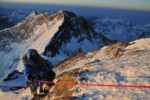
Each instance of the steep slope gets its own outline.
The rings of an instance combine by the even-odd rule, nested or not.
[[[108,38],[112,40],[116,40],[122,42],[127,42],[125,43],[138,39],[143,38],[150,37],[150,24],[148,23],[142,26],[143,25],[135,25],[130,22],[125,21],[121,19],[116,19],[104,18],[102,19],[98,19],[93,21],[93,25],[95,29],[96,32],[101,33]]]
[[[72,58],[72,60],[67,60],[60,64],[55,67],[55,71],[56,71],[58,76],[56,77],[64,78],[66,74],[69,74],[70,76],[74,76],[75,80],[76,81],[80,84],[97,84],[112,85],[116,85],[120,84],[124,85],[141,86],[150,86],[150,82],[149,78],[150,74],[149,72],[150,68],[150,38],[146,39],[142,39],[135,41],[132,42],[128,45],[124,46],[124,50],[127,52],[136,50],[139,51],[132,54],[124,53],[121,57],[115,58],[109,58],[108,59],[109,55],[105,55],[106,50],[102,55],[102,49],[92,52],[88,53],[89,54],[77,56]],[[150,91],[149,89],[133,88],[121,88],[111,87],[93,86],[89,86],[77,85],[73,87],[72,87],[68,90],[61,88],[63,92],[64,89],[64,94],[59,95],[53,94],[50,96],[55,100],[57,100],[67,98],[69,99],[74,98],[73,100],[86,100],[90,99],[99,100],[103,99],[108,100],[120,100],[121,97],[122,99],[123,100],[148,100],[150,97],[149,95]],[[71,92],[72,91],[74,92],[69,95],[67,94]],[[108,46],[107,46],[103,48],[104,49],[110,47]],[[66,83],[66,85],[72,85],[71,83],[69,84]],[[65,79],[60,82],[62,82],[66,81]],[[44,100],[48,100],[46,97]],[[65,66],[63,67],[59,68],[61,67],[59,66]],[[117,45],[120,47],[120,45],[116,44]],[[54,91],[56,91],[55,89],[54,87]],[[115,49],[114,47],[112,50]]]
[[[42,100],[47,100],[51,99],[56,100],[73,100],[90,100],[88,99],[95,100],[99,100],[103,99],[108,100],[120,100],[120,98],[123,100],[149,100],[150,96],[149,97],[150,91],[150,90],[145,88],[146,89],[136,88],[122,88],[112,87],[92,86],[88,85],[90,86],[76,85],[72,83],[76,82],[80,84],[95,84],[116,85],[120,84],[125,85],[147,86],[149,86],[150,84],[150,79],[149,81],[150,72],[149,74],[150,68],[150,38],[146,38],[148,39],[142,39],[135,41],[131,42],[127,45],[124,45],[120,43],[114,44],[111,46],[121,47],[127,52],[135,50],[139,51],[132,54],[125,53],[121,56],[117,58],[108,58],[107,51],[103,51],[104,49],[109,48],[111,47],[109,46],[103,47],[102,49],[95,51],[91,52],[87,54],[82,53],[75,56],[71,58],[65,60],[56,66],[55,67],[54,69],[57,74],[56,78],[60,79],[60,84],[58,81],[58,84],[51,90],[51,94],[50,94]],[[19,98],[20,99],[29,99],[30,95],[29,89],[25,89],[27,90],[22,91],[21,90],[19,94],[14,94],[11,92],[6,93],[0,92],[0,98],[2,98],[5,100],[11,99],[15,100]],[[62,84],[62,83],[66,83],[67,84]],[[116,48],[112,48],[112,50],[114,49]]]
[[[62,26],[59,27],[59,30],[51,40],[47,46],[46,47],[44,53],[46,55],[52,57],[56,56],[60,54],[64,54],[71,57],[79,52],[87,52],[98,49],[104,46],[115,42],[108,39],[102,35],[94,31],[89,22],[82,17],[79,17],[73,13],[72,12],[62,11],[61,17],[64,17],[64,21],[62,25]]]
[[[38,15],[36,12],[33,12],[28,16],[20,23],[13,27],[0,31],[0,47],[0,55],[4,58],[0,60],[1,70],[0,77],[0,81],[3,79],[11,72],[17,67],[18,70],[23,70],[23,66],[20,59],[21,55],[25,52],[30,48],[32,48],[36,49],[39,53],[43,53],[44,51],[45,57],[45,58],[49,60],[54,64],[56,64],[60,61],[65,59],[78,53],[79,52],[88,52],[97,49],[101,48],[101,47],[115,42],[106,38],[102,35],[95,32],[92,28],[88,21],[83,18],[84,17],[79,17],[73,13],[72,12],[64,11],[62,10],[55,14],[49,16],[47,13]]]

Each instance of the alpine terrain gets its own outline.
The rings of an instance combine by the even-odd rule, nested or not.
[[[68,11],[62,10],[54,14],[47,14],[49,13],[39,14],[34,11],[26,16],[26,17],[13,27],[4,29],[0,31],[0,82],[0,99],[7,100],[29,100],[32,98],[29,87],[26,87],[26,83],[24,75],[22,74],[24,70],[22,61],[21,60],[22,55],[27,52],[28,49],[32,48],[37,50],[43,58],[49,61],[54,66],[52,70],[57,74],[54,81],[55,85],[51,88],[48,94],[44,97],[38,97],[37,100],[121,100],[149,100],[150,98],[150,53],[150,24],[143,25],[145,26],[133,25],[129,22],[125,22],[122,20],[102,19],[98,19],[91,22],[85,19],[84,17],[76,15],[75,13]]]
[[[150,84],[149,76],[150,76],[149,72],[150,70],[150,39],[148,38],[146,39],[142,39],[131,42],[128,44],[121,43],[119,42],[115,44],[108,46],[103,47],[102,49],[90,52],[86,54],[82,52],[83,53],[79,53],[73,57],[67,59],[56,65],[53,69],[56,73],[57,74],[56,79],[58,79],[59,80],[54,87],[51,88],[50,92],[47,96],[43,98],[40,97],[36,100],[120,100],[120,98],[123,100],[150,100],[150,95],[149,97],[150,92],[149,88],[123,87],[115,87],[103,86],[104,85],[117,85],[122,86],[120,85],[133,86],[146,86],[148,87]],[[17,99],[22,100],[27,100],[31,98],[29,88],[25,89],[23,89],[13,92],[1,92],[0,97],[4,99],[5,100],[10,100],[8,99],[15,100]],[[13,81],[7,81],[0,84],[5,84],[12,86],[13,82],[17,81],[19,79],[14,79]],[[96,84],[103,85],[101,86],[92,86],[90,84]],[[22,77],[18,75],[20,81]],[[15,88],[11,88],[12,90]],[[11,85],[9,83],[11,82]]]
[[[39,52],[46,56],[50,56],[48,58],[53,64],[57,64],[58,62],[63,60],[76,54],[79,52],[87,52],[98,49],[106,45],[114,43],[115,41],[110,40],[102,35],[94,31],[89,22],[82,17],[78,17],[78,16],[71,12],[65,11],[62,10],[55,14],[49,16],[47,13],[38,15],[35,11],[30,14],[20,23],[11,28],[3,29],[5,30],[0,31],[0,56],[4,57],[0,61],[0,66],[1,64],[0,71],[0,78],[1,82],[4,78],[6,78],[9,73],[13,71],[16,67],[20,70],[22,70],[23,66],[20,60],[20,59],[24,52],[26,52],[29,48],[33,48],[37,50]]]

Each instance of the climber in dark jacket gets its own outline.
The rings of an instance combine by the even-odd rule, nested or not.
[[[31,93],[34,97],[35,96],[37,95],[37,88],[39,85],[34,81],[38,80],[47,81],[53,82],[55,75],[55,74],[51,69],[52,67],[50,63],[39,55],[39,53],[34,49],[29,49],[27,53],[23,55],[22,60],[24,64],[24,74],[28,85],[29,83],[30,87]],[[41,85],[40,88],[40,92],[44,92],[45,93],[49,92],[49,89],[55,84],[49,83],[42,83],[45,85]]]

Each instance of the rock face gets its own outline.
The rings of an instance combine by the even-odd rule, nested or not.
[[[61,18],[65,19],[64,20],[62,24],[59,28],[59,29],[49,43],[46,47],[44,53],[44,54],[48,56],[53,57],[61,53],[62,52],[65,54],[69,55],[67,56],[72,56],[76,54],[80,51],[87,52],[97,49],[105,45],[115,42],[108,39],[101,34],[99,34],[95,31],[94,30],[91,26],[89,22],[82,17],[78,17],[78,16],[71,12],[65,11],[60,11],[58,14],[58,19]]]

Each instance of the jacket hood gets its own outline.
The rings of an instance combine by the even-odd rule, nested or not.
[[[34,56],[40,56],[38,52],[34,49],[29,49],[27,52],[27,59],[31,59],[33,55]]]

